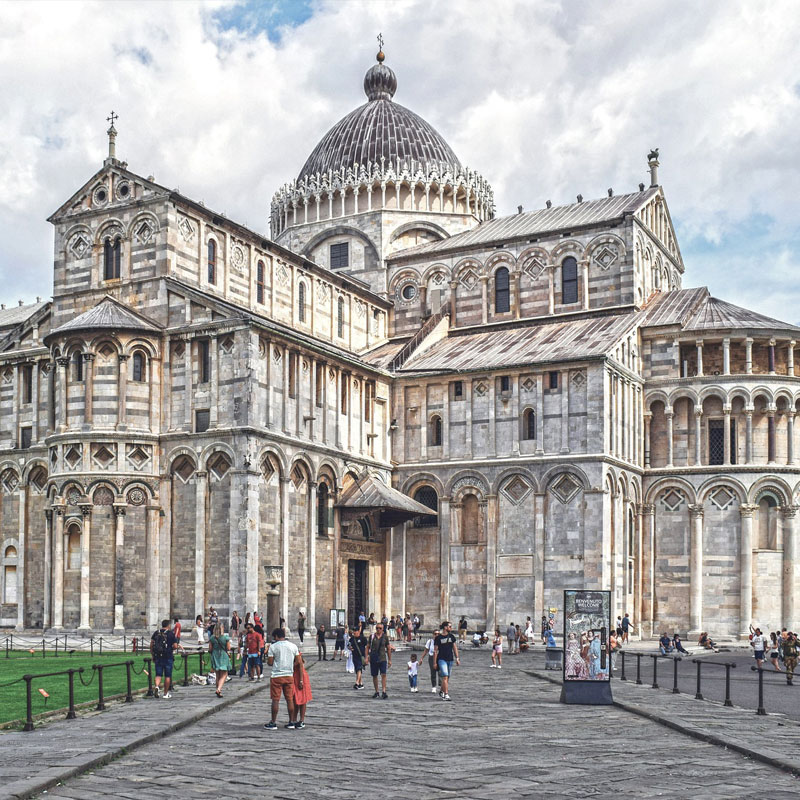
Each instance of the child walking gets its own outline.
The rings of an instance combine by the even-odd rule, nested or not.
[[[411,655],[411,659],[408,663],[408,676],[411,693],[417,693],[418,691],[417,683],[418,679],[418,662],[416,653]]]
[[[297,711],[297,721],[295,725],[295,729],[303,729],[305,726],[306,704],[313,699],[308,673],[305,668],[303,659],[301,655],[301,660],[302,664],[295,664],[293,675],[294,689],[294,701]]]

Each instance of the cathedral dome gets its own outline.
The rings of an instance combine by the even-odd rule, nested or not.
[[[362,166],[372,163],[380,165],[382,158],[386,166],[395,165],[414,169],[413,165],[427,165],[440,171],[459,172],[461,163],[443,137],[427,122],[410,110],[396,103],[392,99],[397,87],[397,79],[394,72],[383,63],[383,53],[379,52],[377,63],[367,71],[364,81],[364,89],[369,101],[348,114],[330,129],[314,149],[298,175],[298,182],[315,175],[350,168],[355,164]]]

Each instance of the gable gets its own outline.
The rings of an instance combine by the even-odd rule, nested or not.
[[[645,200],[635,212],[634,217],[664,249],[676,262],[682,273],[684,268],[675,230],[673,226],[663,190],[659,187],[658,191]]]

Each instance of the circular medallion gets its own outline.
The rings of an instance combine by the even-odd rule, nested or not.
[[[93,199],[94,205],[100,206],[105,205],[108,201],[108,191],[106,187],[101,185],[97,187],[94,191],[93,195]]]
[[[232,248],[231,255],[231,261],[233,266],[238,270],[242,270],[245,260],[245,253],[243,248],[237,244]]]
[[[129,491],[127,499],[130,505],[138,506],[144,504],[146,498],[145,493],[141,488],[134,488]]]

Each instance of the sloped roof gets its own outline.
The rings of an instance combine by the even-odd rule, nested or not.
[[[653,298],[641,313],[639,324],[643,327],[651,327],[681,324],[709,295],[708,287],[696,287],[694,288],[674,290],[659,293]]]
[[[568,361],[604,356],[636,323],[636,312],[549,322],[532,326],[508,328],[465,334],[453,334],[424,350],[418,355],[411,356],[398,373],[447,370],[456,371],[490,370],[537,363]]]
[[[366,363],[377,367],[388,368],[393,359],[408,342],[411,337],[407,336],[400,338],[390,340],[366,352],[360,354],[359,358]]]
[[[421,504],[399,491],[386,484],[373,474],[367,472],[363,474],[345,490],[336,506],[343,509],[370,511],[381,510],[381,527],[390,527],[418,516],[437,516],[437,512]]]
[[[719,299],[709,296],[697,308],[684,326],[684,330],[695,330],[700,331],[722,329],[744,329],[783,330],[800,333],[800,328],[785,322],[777,320]]]
[[[105,296],[99,303],[51,332],[49,336],[59,335],[70,331],[106,329],[111,330],[142,330],[155,333],[160,331],[160,327],[110,296]]]
[[[49,301],[42,301],[32,304],[20,305],[5,309],[0,310],[0,329],[14,326],[22,323],[38,311],[47,305]]]
[[[627,214],[632,214],[660,190],[657,186],[643,191],[562,206],[557,206],[487,221],[469,230],[446,239],[424,244],[398,252],[388,257],[390,261],[408,257],[442,253],[460,249],[538,235],[561,230],[593,225],[617,219]]]

